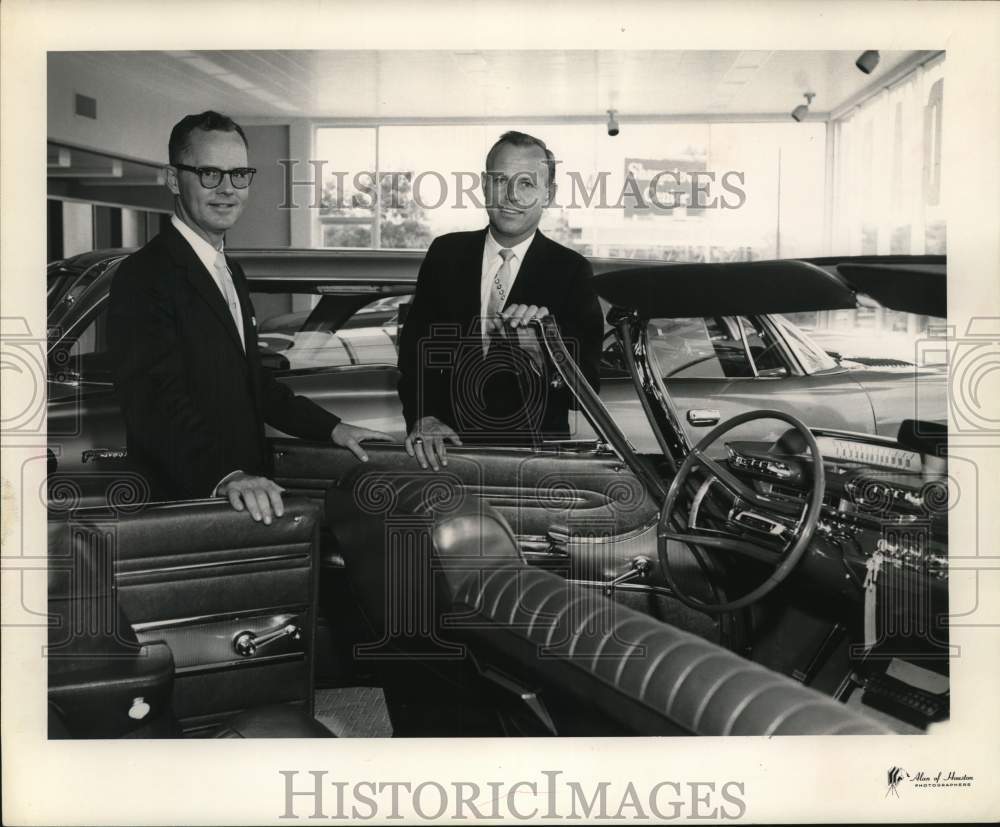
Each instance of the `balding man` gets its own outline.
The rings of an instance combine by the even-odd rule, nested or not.
[[[551,315],[588,382],[597,390],[603,328],[600,304],[591,282],[592,270],[586,258],[546,237],[537,229],[543,212],[555,197],[555,158],[543,141],[523,132],[507,132],[490,148],[482,178],[489,224],[484,230],[448,234],[434,240],[422,264],[413,301],[400,338],[399,389],[408,431],[405,448],[423,467],[447,465],[447,442],[520,446],[537,444],[539,439],[569,438],[569,390],[546,381],[511,335],[500,340],[497,333],[522,329],[532,320]]]

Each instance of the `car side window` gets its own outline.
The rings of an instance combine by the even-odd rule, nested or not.
[[[788,374],[788,368],[784,361],[777,338],[767,326],[758,318],[740,317],[749,350],[758,376],[782,376]]]
[[[93,316],[80,333],[71,341],[65,340],[50,356],[50,376],[64,375],[67,367],[83,381],[95,383],[111,383],[113,379],[107,335],[107,303],[103,301],[94,312]]]
[[[648,325],[648,337],[653,356],[664,380],[700,378],[710,379],[754,376],[736,321],[733,317],[652,318]]]
[[[782,332],[789,347],[795,354],[807,374],[812,374],[837,368],[837,362],[809,337],[807,333],[796,323],[782,315],[774,315],[773,319]],[[812,313],[810,321],[814,322],[816,313]],[[802,317],[807,314],[795,314]]]
[[[380,297],[364,304],[345,319],[336,297],[303,292],[256,292],[251,295],[257,324],[258,348],[264,365],[278,372],[323,368],[369,365],[395,365],[397,361],[396,347],[400,308],[410,300],[411,296]]]

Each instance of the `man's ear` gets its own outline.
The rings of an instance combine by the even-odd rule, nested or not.
[[[164,167],[165,177],[165,183],[170,192],[175,196],[179,196],[179,189],[177,177],[177,169],[171,165],[167,165]]]
[[[542,206],[547,207],[552,204],[555,200],[557,191],[557,186],[554,182],[549,185],[547,192],[547,198],[546,203]]]

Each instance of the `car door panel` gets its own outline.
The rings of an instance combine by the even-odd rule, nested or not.
[[[948,375],[945,371],[932,368],[907,367],[909,368],[883,369],[872,368],[852,372],[868,393],[875,414],[877,435],[897,438],[902,421],[909,419],[931,422],[948,422]]]
[[[798,417],[811,427],[836,429],[865,433],[876,433],[876,424],[869,397],[858,383],[846,372],[835,374],[815,374],[810,376],[756,377],[729,379],[672,379],[664,382],[687,437],[693,446],[713,427],[712,423],[701,426],[692,423],[688,415],[693,411],[718,411],[717,423],[750,410],[777,409]],[[602,396],[609,410],[639,453],[659,453],[659,448],[630,380],[615,379],[602,384]],[[731,433],[730,439],[773,440],[786,429],[776,421],[756,420]]]
[[[315,497],[337,488],[342,508],[379,513],[380,509],[391,508],[394,486],[419,475],[426,478],[428,497],[447,497],[448,486],[455,486],[493,506],[507,519],[527,556],[536,562],[565,568],[568,577],[601,581],[621,573],[628,560],[640,552],[655,555],[655,532],[649,533],[659,510],[637,478],[611,453],[593,450],[557,451],[462,446],[448,449],[448,466],[436,472],[421,469],[400,445],[367,444],[369,462],[363,465],[344,449],[281,439],[274,443],[276,480],[291,493]],[[328,516],[329,528],[336,534],[336,514]]]
[[[133,468],[127,458],[124,423],[117,401],[109,387],[96,387],[84,385],[78,394],[71,394],[48,404],[48,445],[49,453],[48,499],[50,507],[63,510],[108,505],[112,507],[134,505],[149,501],[149,487],[144,477]]]
[[[113,573],[117,601],[141,644],[164,641],[173,653],[175,668],[173,710],[188,732],[217,722],[240,710],[276,703],[298,703],[311,710],[316,585],[318,512],[314,505],[303,501],[288,500],[285,515],[270,526],[259,524],[218,499],[154,505],[131,514],[114,513],[102,508],[68,512],[75,554],[103,554],[105,569]],[[246,633],[259,636],[275,630],[288,631],[253,651],[240,653],[236,640]]]
[[[61,510],[102,506],[129,507],[150,501],[150,490],[145,478],[130,463],[127,455],[124,420],[111,387],[86,385],[74,392],[61,387],[62,398],[50,402],[48,409],[50,463],[48,485],[49,506]],[[277,378],[296,393],[306,396],[351,424],[383,431],[402,438],[405,426],[397,390],[398,372],[394,366],[379,365],[320,369],[286,374]],[[268,427],[268,436],[283,437],[280,431]]]
[[[765,409],[775,409],[791,414],[813,428],[830,428],[865,433],[875,433],[874,415],[867,394],[847,372],[832,374],[816,374],[805,376],[759,377],[717,379],[671,379],[664,383],[680,417],[682,426],[692,444],[696,444],[712,426],[700,427],[691,423],[688,413],[695,410],[712,409],[719,411],[719,423],[744,412]],[[769,420],[756,420],[729,434],[727,439],[774,440],[788,428],[781,423]]]

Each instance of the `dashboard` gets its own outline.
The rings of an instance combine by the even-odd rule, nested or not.
[[[849,641],[847,673],[833,695],[846,700],[857,688],[863,706],[879,710],[920,729],[947,716],[951,697],[947,690],[950,652],[948,625],[948,513],[950,503],[946,435],[927,447],[901,431],[900,440],[832,432],[813,432],[822,458],[826,486],[820,518],[808,552],[801,560],[789,593],[845,630]],[[735,497],[728,510],[728,524],[749,538],[785,548],[796,535],[812,485],[813,459],[801,434],[792,430],[773,443],[734,441],[726,444],[729,469],[775,505],[765,513]]]
[[[876,552],[887,569],[902,569],[931,580],[945,580],[948,574],[947,525],[949,503],[947,458],[900,446],[877,436],[816,433],[816,440],[823,458],[826,490],[817,536],[835,544],[844,542],[849,551],[845,556],[856,565],[866,567]],[[812,486],[811,457],[801,436],[793,430],[774,443],[739,441],[727,443],[729,468],[752,483],[756,491],[778,502],[804,503]],[[783,532],[774,526],[783,524],[790,534],[798,520],[774,514],[746,516],[746,511],[734,511],[737,521],[746,532],[781,537]]]
[[[862,441],[850,438],[821,435],[816,436],[817,443],[825,460],[862,464],[880,468],[918,472],[923,468],[923,458],[920,453],[880,443]]]

